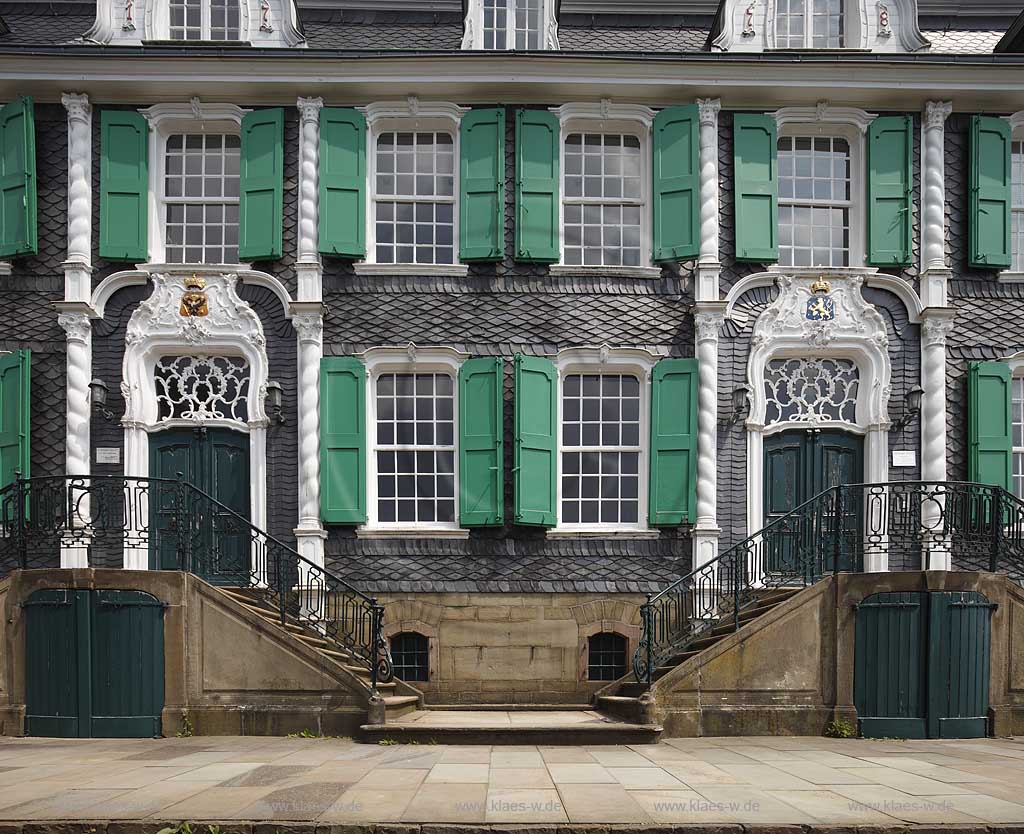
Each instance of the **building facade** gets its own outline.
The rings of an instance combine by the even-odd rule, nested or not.
[[[100,0],[96,3],[0,4],[2,162],[0,479],[143,479],[152,494],[181,479],[311,565],[379,600],[396,674],[436,703],[582,703],[630,668],[646,600],[836,484],[978,481],[1024,496],[1024,75],[1014,4],[991,1],[964,12],[936,0],[744,0],[614,3],[591,0],[340,0],[307,6],[279,0]],[[116,517],[124,536],[57,535],[59,547],[3,554],[2,573],[19,566],[145,570],[180,568],[161,502],[148,496]],[[955,568],[956,553],[866,548],[849,569],[871,572]],[[272,562],[254,563],[245,539],[193,572],[225,585],[266,582]],[[108,508],[95,496],[72,513],[87,528]],[[22,505],[8,492],[5,520]]]

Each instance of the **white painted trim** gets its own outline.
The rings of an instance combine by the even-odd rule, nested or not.
[[[398,536],[417,536],[431,532],[454,533],[461,531],[459,516],[460,502],[459,441],[460,433],[459,370],[470,354],[446,347],[420,347],[411,343],[404,347],[374,347],[359,355],[365,366],[367,374],[365,399],[367,436],[366,462],[367,478],[366,490],[367,502],[367,522],[356,529],[358,536],[361,530],[368,534],[383,533]],[[376,450],[376,382],[379,376],[386,373],[450,373],[453,385],[453,423],[455,520],[451,523],[382,522],[378,521]]]
[[[243,423],[227,420],[202,421],[202,425],[221,426],[248,433],[250,438],[250,520],[255,527],[265,531],[267,518],[266,436],[270,422],[265,410],[265,398],[269,369],[265,337],[260,319],[248,304],[239,298],[236,291],[238,275],[222,271],[203,271],[194,267],[177,265],[152,275],[153,292],[132,314],[126,329],[126,348],[123,360],[121,390],[125,403],[125,412],[121,422],[125,432],[124,472],[127,477],[149,477],[149,434],[171,427],[197,424],[190,421],[159,421],[154,372],[160,356],[198,353],[242,356],[248,361],[250,371],[247,421]],[[185,278],[195,272],[206,280],[209,314],[201,318],[180,316],[180,308]],[[126,548],[125,569],[148,569],[148,550]],[[144,526],[148,521],[144,507],[140,523]]]
[[[652,147],[651,134],[655,111],[647,106],[615,103],[607,98],[597,102],[570,102],[549,110],[559,118],[560,126],[559,149],[559,243],[560,263],[556,265],[559,270],[571,270],[575,274],[587,274],[594,270],[608,270],[621,275],[623,270],[645,270],[636,277],[660,277],[661,270],[651,261],[653,218],[652,181]],[[568,265],[564,263],[565,234],[564,229],[564,210],[566,199],[565,178],[566,174],[565,155],[565,144],[567,136],[576,131],[581,132],[616,133],[635,136],[640,140],[641,160],[641,233],[640,237],[641,263],[639,267],[631,267]],[[657,270],[657,274],[645,274],[648,269]]]
[[[879,483],[888,479],[887,447],[890,424],[888,410],[891,376],[887,330],[881,314],[863,299],[861,292],[864,276],[857,274],[836,275],[826,270],[836,308],[836,319],[829,323],[811,323],[805,317],[806,302],[811,296],[810,285],[822,271],[816,270],[811,274],[778,276],[780,292],[775,301],[760,314],[754,325],[747,374],[750,408],[747,420],[747,527],[749,536],[763,528],[763,440],[765,436],[791,429],[835,428],[866,436],[864,465],[865,481]],[[855,424],[820,422],[785,422],[765,427],[766,401],[764,382],[765,368],[769,360],[786,356],[846,358],[856,362],[860,376]]]
[[[1024,110],[1013,113],[1013,114],[1007,118],[1011,128],[1011,142],[1024,140]],[[997,273],[997,280],[1002,283],[1020,283],[1024,282],[1024,272],[1014,271],[1012,267],[1009,269],[1003,270]],[[1011,260],[1013,260],[1015,254],[1012,250],[1012,229],[1011,231]],[[1011,205],[1011,221],[1013,210]]]
[[[461,45],[462,50],[483,50],[483,0],[469,0],[467,12],[464,22],[464,33]],[[555,0],[543,0],[541,28],[541,50],[559,50],[558,21],[555,12]],[[508,11],[506,33],[506,49],[501,51],[510,51],[514,49],[514,8]]]
[[[149,123],[149,253],[152,262],[159,262],[165,260],[166,206],[164,195],[164,175],[166,160],[166,145],[168,137],[176,133],[240,134],[242,119],[250,110],[226,103],[206,104],[195,97],[188,103],[163,103],[139,110]]]
[[[90,303],[93,318],[105,318],[105,308],[111,297],[123,288],[131,286],[139,286],[147,284],[150,278],[150,273],[142,269],[137,268],[133,270],[127,270],[113,273],[101,281],[93,291]]]
[[[360,108],[367,120],[366,259],[355,266],[357,274],[402,275],[466,275],[469,267],[459,263],[460,219],[461,119],[470,109],[450,102],[438,101],[421,101],[415,96],[410,95],[405,100],[379,101]],[[453,264],[376,264],[376,168],[377,144],[380,134],[388,131],[433,131],[450,133],[453,140]],[[377,271],[365,267],[378,267]],[[445,270],[438,272],[429,271],[434,269]]]
[[[856,127],[861,134],[865,134],[871,123],[879,115],[858,108],[832,105],[829,101],[818,101],[815,107],[804,107],[798,106],[781,108],[767,115],[774,116],[781,131],[785,127],[797,124],[801,125],[814,124],[844,125]],[[822,131],[823,134],[830,135],[827,131]]]
[[[169,6],[168,0],[146,0],[144,14],[145,40],[158,40],[171,41]],[[211,0],[201,0],[201,38],[176,41],[184,46],[211,41],[210,30],[212,5]],[[246,43],[252,39],[251,17],[248,5],[244,0],[231,0],[239,5],[239,43]],[[113,0],[99,0],[100,4]]]
[[[649,517],[650,417],[651,377],[654,366],[660,357],[648,350],[636,348],[611,348],[604,346],[568,348],[560,350],[553,360],[557,370],[556,427],[558,433],[556,453],[556,526],[553,532],[574,535],[590,533],[606,536],[611,533],[620,533],[627,537],[650,531]],[[640,425],[638,473],[639,484],[638,519],[637,524],[569,524],[562,521],[561,459],[564,448],[562,442],[562,414],[563,380],[566,375],[576,373],[597,373],[603,371],[626,374],[635,373],[640,382]]]
[[[630,278],[655,280],[662,278],[662,268],[658,266],[638,267],[622,267],[572,266],[561,264],[551,264],[549,268],[549,275],[554,277],[617,278]]]

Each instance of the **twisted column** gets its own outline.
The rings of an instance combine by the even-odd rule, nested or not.
[[[700,247],[698,266],[697,301],[717,301],[719,296],[718,280],[720,267],[719,258],[719,179],[718,156],[718,121],[721,104],[719,99],[698,99],[699,115],[699,155]]]
[[[319,128],[320,112],[323,106],[323,99],[299,97],[297,103],[300,113],[299,154],[298,248],[297,255],[297,270],[299,274],[298,301],[319,301],[322,297],[320,266],[321,262],[318,251],[319,193],[318,171],[319,167]]]
[[[695,316],[698,375],[697,473],[696,498],[697,521],[693,536],[694,546],[694,569],[717,557],[719,530],[717,523],[717,432],[718,410],[718,351],[719,333],[724,321],[724,303],[714,302],[697,305]]]
[[[946,343],[953,326],[954,310],[942,308],[932,308],[925,311],[921,329],[922,339],[922,411],[921,434],[922,459],[921,464],[922,480],[941,482],[947,480],[947,419],[946,396]],[[943,508],[940,499],[925,502],[922,508],[922,524],[925,531],[942,529],[939,522]],[[950,560],[949,547],[937,546],[932,552],[931,563],[922,567],[935,570],[948,570]]]
[[[88,385],[91,378],[91,324],[87,314],[65,312],[58,315],[58,323],[65,330],[67,343],[66,382],[67,399],[66,420],[66,474],[74,476],[88,476],[90,472],[90,427],[91,411]],[[88,567],[88,549],[80,537],[76,542],[70,539],[61,542],[61,567]],[[85,526],[91,518],[88,496],[83,495],[77,504],[75,517],[71,523],[75,526]]]
[[[88,98],[85,94],[64,93],[61,98],[68,117],[68,255],[64,264],[66,283],[65,301],[89,303],[91,293],[92,197],[91,172],[92,132],[92,114]]]
[[[923,119],[924,127],[922,137],[922,292],[926,306],[946,306],[946,283],[949,273],[946,262],[945,241],[945,170],[944,125],[952,110],[952,102],[927,102]]]
[[[297,331],[298,347],[298,393],[299,487],[298,491],[299,511],[299,524],[295,531],[300,553],[315,564],[323,565],[323,542],[326,535],[320,521],[320,423],[319,412],[320,364],[322,353],[323,312],[317,311],[296,314],[291,322]]]

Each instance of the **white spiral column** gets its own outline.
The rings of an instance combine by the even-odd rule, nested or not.
[[[699,155],[700,249],[697,269],[696,300],[715,302],[719,300],[719,276],[721,266],[719,260],[719,201],[718,122],[721,103],[719,99],[698,99],[699,115]]]
[[[322,298],[322,265],[318,250],[319,198],[318,170],[319,166],[319,130],[320,112],[323,106],[322,98],[300,98],[296,101],[300,114],[298,184],[298,235],[296,268],[298,276],[297,301],[302,302],[320,302]]]
[[[320,364],[322,353],[323,316],[319,309],[315,312],[303,312],[293,316],[292,323],[297,332],[298,348],[298,402],[299,484],[298,488],[299,510],[299,523],[295,532],[299,554],[318,565],[323,565],[326,534],[320,519]]]
[[[58,322],[66,334],[66,395],[67,399],[66,418],[66,474],[73,476],[88,476],[90,472],[90,429],[91,411],[89,391],[92,357],[92,336],[91,323],[86,313],[66,312],[58,315]],[[76,535],[61,542],[61,566],[65,568],[76,567],[88,567],[88,546],[85,540]],[[90,520],[90,510],[87,496],[76,503],[77,515],[71,522],[72,526],[86,527]]]
[[[945,307],[947,303],[947,285],[951,273],[946,261],[945,206],[945,163],[944,128],[946,120],[952,111],[952,102],[928,102],[923,115],[921,192],[922,210],[921,233],[921,287],[922,301],[926,307]]]
[[[922,377],[921,460],[921,476],[924,481],[942,482],[947,480],[947,416],[946,393],[946,354],[947,338],[953,327],[954,310],[946,308],[932,308],[925,310],[921,327],[922,341]],[[936,530],[941,532],[941,515],[944,508],[941,500],[927,501],[922,508],[922,524],[925,531]],[[937,547],[929,563],[924,568],[935,570],[950,570],[949,547],[943,545]]]
[[[698,414],[697,443],[696,526],[693,532],[693,565],[695,569],[717,558],[720,532],[717,522],[717,432],[718,410],[718,355],[719,333],[724,321],[724,303],[719,302],[698,303],[695,318],[698,371]]]
[[[92,196],[91,166],[92,146],[92,115],[88,97],[83,94],[64,93],[61,99],[67,112],[68,126],[68,218],[67,222],[68,248],[67,258],[64,264],[65,276],[65,302],[88,304],[91,298]]]

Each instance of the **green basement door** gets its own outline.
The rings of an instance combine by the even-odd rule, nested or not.
[[[846,432],[810,429],[783,432],[764,438],[764,522],[766,526],[833,486],[860,483],[863,479],[863,443],[861,437]],[[862,520],[860,502],[855,506],[826,504],[818,510],[822,513],[822,529],[830,533],[837,529],[836,512],[839,516],[839,571],[860,570]],[[772,548],[766,555],[766,571],[791,574],[799,563],[797,549],[814,543],[798,541],[795,535],[791,538],[781,532],[772,538]],[[831,572],[834,565],[836,549],[829,543],[822,548],[823,558],[815,568],[815,574]]]
[[[856,607],[855,704],[863,737],[940,738],[982,737],[986,734],[990,667],[990,615],[994,605],[977,592],[885,593],[872,594]]]
[[[216,584],[238,586],[249,585],[251,541],[248,521],[250,517],[249,435],[227,429],[202,427],[194,429],[174,429],[152,434],[150,438],[150,473],[152,477],[176,480],[182,477],[218,503],[193,494],[188,497],[186,542],[178,528],[177,488],[154,483],[152,501],[150,569],[167,570],[186,569]],[[191,565],[178,564],[181,556],[191,556]]]
[[[145,592],[126,590],[96,590],[48,589],[34,592],[24,605],[26,622],[26,734],[32,736],[67,737],[152,737],[161,735],[161,713],[164,703],[164,664],[163,603]]]

